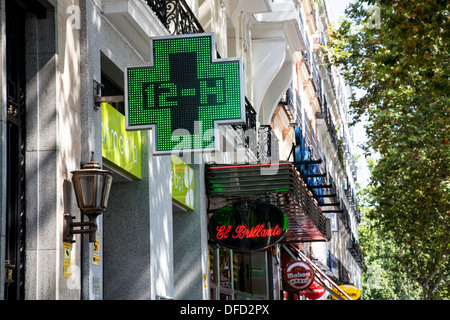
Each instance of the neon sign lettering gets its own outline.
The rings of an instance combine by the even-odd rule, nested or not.
[[[234,233],[230,236],[235,239],[239,239],[248,238],[246,239],[255,238],[259,238],[275,236],[281,235],[282,229],[277,225],[273,228],[265,229],[265,226],[262,224],[257,225],[257,226],[250,229],[244,225],[239,226],[234,229]],[[217,227],[217,232],[216,237],[217,239],[228,238],[228,237],[232,228],[233,227],[224,225]]]
[[[287,231],[288,225],[287,218],[280,209],[267,203],[256,201],[240,201],[223,207],[218,209],[211,218],[209,224],[209,229],[211,237],[221,245],[228,248],[243,251],[257,250],[269,247],[282,239]]]
[[[229,234],[230,229],[231,231],[231,226],[227,226],[223,225],[216,228],[217,230],[216,238],[219,239],[224,239],[228,238]]]

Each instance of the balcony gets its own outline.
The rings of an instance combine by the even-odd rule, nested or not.
[[[306,66],[308,73],[311,73],[311,63],[312,63],[311,59],[310,46],[307,34],[305,34],[305,50],[302,51],[302,63]]]
[[[282,107],[288,116],[291,123],[296,121],[295,116],[294,116],[296,112],[296,103],[300,104],[300,99],[298,98],[298,94],[295,89],[292,88],[292,83],[291,86],[287,89],[286,94],[283,95],[280,100],[278,104],[278,105]],[[294,98],[294,93],[297,97],[297,99]]]
[[[324,108],[323,113],[324,118],[325,116],[325,121],[327,128],[327,130],[330,136],[332,144],[334,145],[336,152],[338,149],[338,140],[336,130],[333,119],[332,119],[330,110],[328,109],[327,104],[323,104],[322,107]]]
[[[300,127],[295,127],[295,144],[292,150],[294,157],[293,163],[307,187],[317,202],[320,207],[339,207],[340,203],[338,192],[331,176],[327,172],[327,162],[316,139],[315,131],[310,127],[308,118],[305,112],[303,116],[304,124]],[[321,212],[325,213],[338,212],[332,209]],[[305,128],[303,132],[301,128]]]
[[[272,128],[268,125],[261,125],[258,129],[257,133],[258,149],[258,162],[264,164],[276,162],[279,160],[278,141],[275,134],[272,132]]]
[[[291,242],[327,241],[331,239],[331,233],[329,221],[321,211],[316,201],[292,163],[286,162],[267,164],[233,165],[210,164],[206,168],[206,190],[208,197],[208,205],[211,212],[231,202],[244,199],[265,201],[277,206],[287,215],[289,223],[289,229],[284,240]],[[276,173],[268,175],[262,174],[263,170],[268,170],[271,166],[276,168]]]
[[[185,1],[186,0],[144,0],[147,4],[167,29],[171,35],[200,33],[204,32],[203,28]]]
[[[102,3],[102,14],[139,54],[146,56],[150,56],[149,39],[151,37],[165,35],[200,33],[204,30],[184,0],[117,0],[113,1],[105,0]]]
[[[350,274],[346,267],[344,265],[339,259],[338,261],[338,265],[339,281],[342,283],[346,283],[350,282]]]
[[[347,241],[347,248],[361,269],[364,269],[364,259],[363,254],[358,242],[353,235],[354,234],[350,234],[350,236]]]
[[[252,32],[254,37],[260,37],[268,32],[274,35],[275,30],[282,31],[290,47],[297,51],[305,50],[305,33],[303,19],[299,13],[299,9],[294,1],[266,1],[266,3],[270,3],[270,12],[269,10],[265,12],[261,11],[253,13],[253,17],[256,23],[253,26]],[[251,3],[252,1],[238,1],[243,9],[243,3]],[[259,29],[263,32],[261,34],[257,33]],[[241,10],[245,13],[250,11]]]
[[[256,116],[256,112],[253,107],[250,103],[246,97],[245,102],[246,116],[246,120],[245,124],[234,125],[230,126],[235,130],[238,140],[237,144],[237,148],[245,148],[245,163],[256,162],[258,158],[258,144],[256,136],[255,138],[257,125]]]
[[[347,209],[344,204],[343,207],[341,211],[339,216],[342,223],[349,234],[351,234],[351,219]]]

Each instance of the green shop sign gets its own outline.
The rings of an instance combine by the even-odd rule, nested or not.
[[[155,130],[154,140],[154,154],[168,154],[174,151],[186,151],[217,150],[218,139],[214,139],[219,124],[236,124],[245,122],[245,103],[244,99],[242,63],[240,58],[216,59],[215,42],[214,34],[205,33],[201,34],[160,37],[152,38],[151,45],[152,58],[150,65],[125,68],[125,102],[126,130]]]
[[[185,209],[194,210],[194,170],[188,165],[176,156],[172,155],[171,157],[172,165],[172,198],[176,203],[179,206]]]
[[[141,134],[139,131],[133,132],[126,131],[125,126],[125,117],[117,110],[107,103],[102,103],[101,107],[102,129],[102,152],[103,160],[106,164],[132,179],[141,179]]]

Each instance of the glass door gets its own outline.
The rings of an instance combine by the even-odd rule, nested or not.
[[[252,290],[251,261],[249,253],[235,252],[233,250],[221,247],[222,248],[210,248],[209,257],[211,292],[211,299],[218,300],[252,300]]]

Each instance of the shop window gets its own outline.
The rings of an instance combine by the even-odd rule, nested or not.
[[[101,82],[103,86],[102,89],[102,96],[106,97],[109,96],[118,96],[123,95],[123,90],[120,89],[106,74],[102,73]],[[125,115],[125,109],[124,102],[122,101],[120,102],[109,102],[114,108],[124,115]]]
[[[230,300],[248,300],[252,298],[251,273],[251,268],[250,253],[234,252],[233,250],[222,247],[218,249],[210,249],[209,256],[210,277],[211,289],[211,299]]]
[[[102,97],[115,96],[124,96],[124,85],[123,81],[124,77],[123,71],[118,67],[107,57],[101,52],[101,81],[100,79],[102,85],[101,94]],[[125,106],[123,101],[118,102],[109,102],[113,107],[124,115],[125,115]]]

